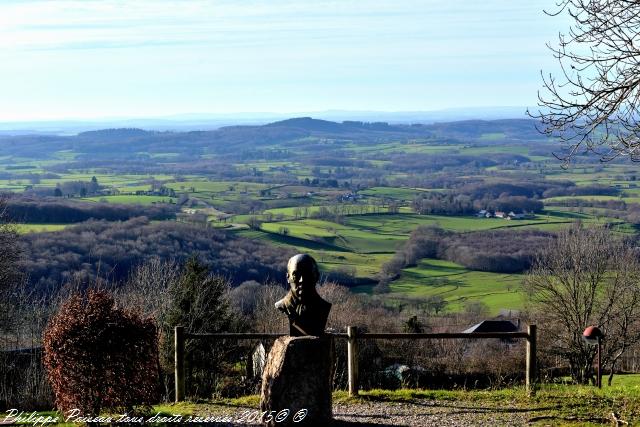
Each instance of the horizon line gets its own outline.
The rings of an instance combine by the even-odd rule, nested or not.
[[[74,122],[82,122],[86,123],[95,122],[122,121],[152,120],[176,122],[194,120],[205,120],[209,119],[218,120],[233,119],[256,120],[274,117],[285,117],[290,118],[311,117],[315,115],[363,115],[405,115],[452,113],[480,113],[485,110],[490,113],[495,113],[501,110],[520,110],[524,117],[528,106],[470,106],[468,107],[454,107],[430,110],[360,110],[332,109],[309,111],[291,111],[287,112],[267,111],[244,111],[222,112],[190,112],[155,115],[123,116],[101,116],[81,117],[75,116],[30,118],[0,119],[1,124],[55,123]]]

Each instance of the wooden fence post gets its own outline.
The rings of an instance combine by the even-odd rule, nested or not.
[[[184,327],[180,326],[175,326],[175,358],[174,362],[175,366],[175,401],[178,402],[183,401],[185,396],[185,371],[184,360],[185,344]]]
[[[535,394],[536,384],[536,339],[537,341],[536,325],[528,325],[528,335],[526,347],[526,388],[529,394]]]
[[[347,326],[348,344],[347,350],[348,362],[348,372],[349,392],[349,396],[353,397],[358,396],[359,387],[358,378],[358,351],[357,332],[357,328],[353,326]]]

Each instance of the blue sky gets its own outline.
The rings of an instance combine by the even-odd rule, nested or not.
[[[541,10],[554,7],[555,1],[493,0],[354,1],[268,0],[264,1],[170,0],[103,1],[85,0],[30,1],[0,1],[0,121],[48,119],[163,116],[183,113],[302,112],[330,110],[423,111],[462,107],[535,105],[541,70],[554,70],[554,61],[544,45],[567,27],[566,17],[547,17]]]

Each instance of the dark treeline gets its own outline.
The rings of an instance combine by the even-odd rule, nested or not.
[[[543,211],[544,204],[538,200],[549,188],[550,182],[532,182],[517,182],[511,183],[499,182],[461,183],[453,190],[442,192],[425,192],[413,200],[412,207],[416,212],[423,214],[458,215],[469,215],[484,209],[492,211],[537,212]]]
[[[517,212],[541,212],[545,205],[538,199],[555,196],[578,195],[615,195],[619,193],[617,189],[599,185],[585,186],[577,186],[573,183],[568,181],[556,182],[544,180],[540,181],[492,182],[467,183],[451,181],[452,190],[445,192],[424,192],[412,202],[412,206],[415,211],[422,214],[461,215],[469,215],[483,209],[492,211]],[[619,209],[618,205],[614,207],[608,201],[606,205],[598,206],[591,206],[613,209]]]
[[[41,291],[53,291],[66,282],[77,281],[88,283],[96,277],[117,281],[124,280],[132,267],[153,257],[180,261],[192,255],[198,256],[212,271],[227,277],[237,284],[247,280],[284,280],[285,262],[292,253],[251,240],[237,237],[216,230],[174,222],[151,223],[147,218],[142,217],[123,222],[91,221],[58,232],[23,235],[24,251],[23,270],[29,274],[31,282]]]
[[[590,185],[586,186],[571,186],[563,188],[550,188],[543,193],[543,197],[548,198],[550,197],[565,196],[600,195],[607,195],[614,196],[619,194],[619,190],[612,187],[601,185]]]
[[[387,282],[397,277],[403,268],[417,264],[422,258],[432,258],[448,260],[462,265],[468,269],[501,273],[519,273],[529,269],[536,254],[546,246],[554,235],[548,232],[536,230],[508,231],[485,231],[469,233],[457,233],[444,230],[438,227],[422,226],[412,232],[408,240],[403,247],[398,250],[393,259],[383,265],[380,277],[381,282]]]
[[[178,206],[167,204],[158,204],[149,206],[137,205],[127,205],[107,203],[90,203],[58,198],[35,198],[14,196],[9,198],[7,202],[7,214],[13,221],[31,223],[76,223],[86,221],[90,219],[114,221],[123,221],[142,216],[155,220],[162,220],[174,218],[178,210]]]
[[[508,212],[512,211],[516,213],[525,212],[541,212],[544,207],[543,203],[538,200],[528,198],[524,196],[514,196],[502,195],[495,199],[488,197],[483,197],[480,199],[472,199],[470,196],[462,194],[455,194],[454,192],[442,193],[433,192],[431,193],[425,193],[414,199],[411,206],[418,213],[423,214],[446,215],[468,215],[473,214],[483,209],[494,211],[501,211]]]
[[[518,231],[512,231],[506,230],[456,234],[450,239],[443,242],[443,251],[439,257],[460,264],[472,270],[487,271],[501,273],[521,273],[529,269],[535,256],[550,242],[554,235],[548,232],[532,229]]]
[[[433,154],[411,153],[409,154],[397,154],[390,157],[391,162],[387,169],[394,170],[418,172],[431,171],[439,171],[454,168],[458,169],[461,168],[472,169],[484,168],[506,163],[521,162],[527,162],[530,160],[523,156],[507,156],[495,161],[482,156],[475,156],[455,154]]]
[[[463,185],[456,189],[459,193],[467,195],[473,199],[492,198],[497,198],[503,196],[520,196],[530,198],[540,198],[545,197],[543,193],[551,188],[561,189],[572,184],[566,183],[557,184],[549,181],[516,181],[512,180],[509,182],[478,182]]]
[[[626,210],[628,205],[624,200],[614,200],[578,199],[565,199],[553,201],[548,201],[546,205],[552,206],[573,207],[577,207],[581,208],[585,207],[609,209],[614,210]]]

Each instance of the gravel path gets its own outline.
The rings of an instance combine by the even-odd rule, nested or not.
[[[506,408],[484,407],[467,402],[452,402],[421,400],[417,400],[410,403],[382,402],[369,402],[357,404],[339,405],[334,405],[334,418],[346,426],[353,425],[422,426],[522,426],[527,425],[531,414],[514,409]]]
[[[502,407],[488,407],[472,402],[439,401],[429,400],[415,400],[407,403],[376,401],[333,405],[334,425],[347,427],[364,426],[456,426],[471,427],[480,426],[484,427],[505,426],[526,426],[534,415],[539,415],[542,408],[531,410],[520,410],[516,408]],[[257,410],[252,408],[236,407],[227,407],[216,404],[209,406],[209,414],[223,413],[239,415],[248,410],[253,412]],[[241,424],[237,423],[214,424],[218,426],[255,426],[261,424]]]

